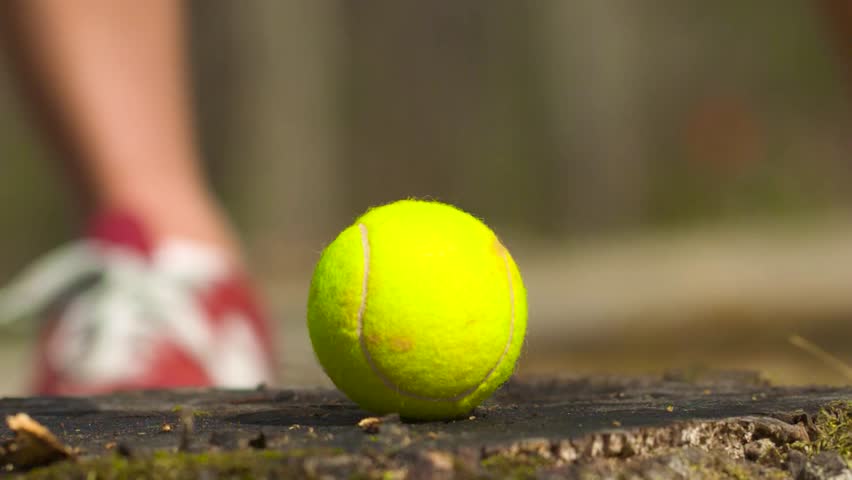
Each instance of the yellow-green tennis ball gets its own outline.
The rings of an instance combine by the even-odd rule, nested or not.
[[[308,326],[314,350],[325,371],[340,390],[366,410],[381,414],[395,412],[409,419],[444,419],[466,415],[511,376],[523,343],[527,317],[526,292],[516,264],[494,233],[478,219],[452,206],[432,201],[405,200],[369,210],[342,233],[325,249],[315,269],[308,302]]]

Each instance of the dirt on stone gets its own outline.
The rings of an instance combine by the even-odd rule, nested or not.
[[[442,422],[408,423],[395,416],[372,418],[335,392],[325,390],[230,392],[212,390],[147,392],[82,399],[0,399],[0,411],[27,411],[53,431],[60,441],[82,449],[78,462],[59,461],[49,466],[20,472],[32,478],[459,478],[659,478],[664,479],[771,478],[852,480],[852,388],[774,388],[754,376],[737,374],[708,376],[544,378],[512,381],[467,419]],[[190,415],[186,411],[204,411],[205,415]]]

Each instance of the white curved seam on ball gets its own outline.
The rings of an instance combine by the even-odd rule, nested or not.
[[[515,290],[512,278],[512,271],[507,251],[500,242],[500,249],[503,259],[507,275],[507,281],[509,290],[510,304],[510,329],[508,339],[503,351],[495,364],[480,383],[473,387],[467,394],[473,393],[478,387],[486,382],[496,371],[501,364],[511,348],[514,335],[516,311]]]
[[[492,376],[510,350],[513,339],[515,319],[515,298],[514,287],[511,276],[511,270],[506,250],[502,247],[501,252],[506,269],[509,289],[511,314],[510,319],[510,330],[506,346],[495,364],[480,382],[468,389],[452,397],[432,397],[417,394],[403,390],[386,376],[376,364],[371,355],[367,346],[363,326],[368,290],[371,254],[368,231],[367,226],[359,222],[358,226],[361,234],[364,268],[364,273],[362,279],[362,295],[357,317],[357,330],[361,351],[369,367],[379,378],[386,387],[404,396],[419,400],[435,402],[452,402],[460,400],[472,394]]]
[[[368,290],[371,254],[368,231],[366,225],[359,223],[358,225],[361,237],[363,256],[362,294],[357,319],[357,330],[361,351],[369,367],[389,389],[404,393],[391,380],[384,375],[375,363],[367,347],[363,326]]]

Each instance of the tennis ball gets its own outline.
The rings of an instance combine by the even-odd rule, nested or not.
[[[324,250],[314,272],[309,295],[307,321],[313,348],[326,373],[340,390],[363,408],[378,414],[395,412],[408,419],[447,419],[466,415],[509,378],[522,348],[527,318],[526,290],[512,257],[493,232],[478,219],[450,205],[430,201],[404,200],[369,210],[348,227]]]

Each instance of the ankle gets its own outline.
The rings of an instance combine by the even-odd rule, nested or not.
[[[123,202],[119,203],[115,202],[102,206],[101,210],[127,212],[134,216],[144,227],[153,245],[158,245],[174,240],[193,242],[218,251],[236,268],[243,264],[239,242],[233,229],[220,209],[212,199],[186,198],[178,200],[175,196],[153,196],[141,201]]]

